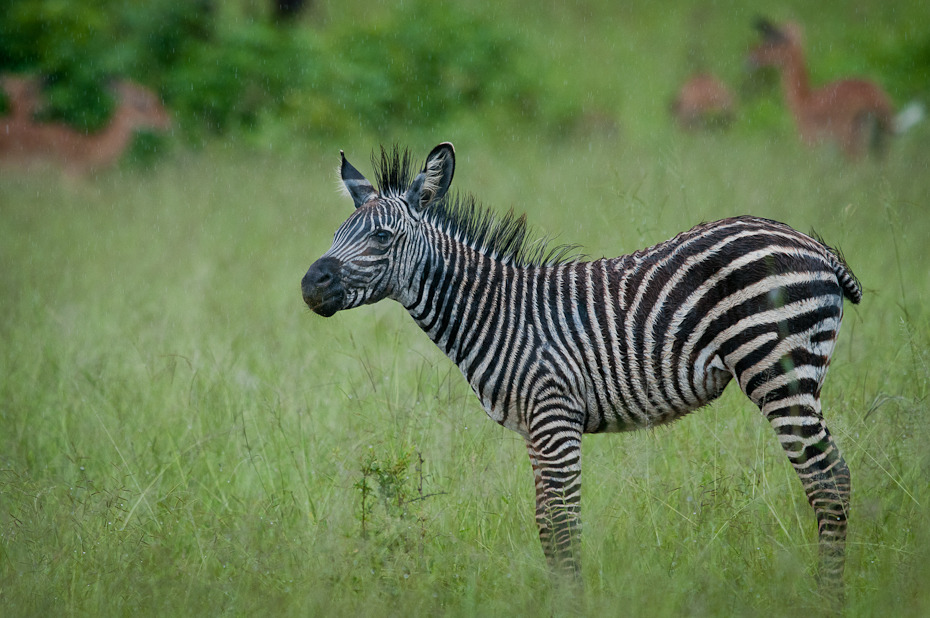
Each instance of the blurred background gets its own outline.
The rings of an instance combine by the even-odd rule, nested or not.
[[[827,615],[815,583],[816,522],[773,432],[738,390],[667,428],[584,440],[584,587],[575,598],[551,587],[533,519],[533,480],[522,438],[488,420],[463,378],[396,302],[383,302],[321,319],[301,300],[300,279],[353,208],[338,188],[339,149],[370,179],[370,154],[396,142],[420,162],[437,142],[452,141],[458,158],[453,189],[472,193],[494,213],[523,212],[540,237],[577,244],[591,257],[615,256],[660,242],[702,221],[743,214],[775,218],[840,248],[865,289],[861,305],[845,307],[844,324],[823,393],[825,417],[854,475],[847,572],[848,616],[930,616],[930,268],[930,122],[920,118],[930,99],[930,13],[924,0],[479,1],[401,0],[0,0],[0,435],[0,615],[489,616],[537,615],[730,616]],[[865,127],[886,137],[879,152],[851,153],[838,138],[811,147],[800,138],[801,126],[853,127],[788,103],[784,74],[803,66],[813,90],[850,78],[865,80],[876,108],[830,96],[843,109],[866,109]],[[760,45],[789,45],[791,63],[778,67],[758,61]]]
[[[8,0],[0,17],[0,71],[40,78],[44,96],[38,119],[61,121],[81,131],[100,131],[117,105],[105,88],[109,80],[130,79],[155,90],[176,122],[173,135],[184,148],[226,136],[277,149],[297,148],[309,141],[358,138],[360,142],[406,140],[423,133],[559,140],[592,134],[642,142],[668,131],[670,106],[682,85],[694,74],[711,73],[732,93],[732,127],[736,135],[777,135],[792,129],[774,71],[748,71],[747,52],[760,39],[752,24],[759,18],[797,21],[805,30],[804,46],[814,85],[857,75],[880,83],[897,108],[930,98],[930,19],[918,2],[825,2],[814,7],[802,2],[686,2],[657,5],[646,2],[491,3],[408,0],[401,2],[328,2],[324,0],[128,0]]]

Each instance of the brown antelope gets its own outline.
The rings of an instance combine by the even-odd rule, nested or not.
[[[780,71],[782,84],[787,104],[796,121],[800,136],[805,143],[811,145],[834,140],[849,158],[859,157],[868,149],[880,151],[885,138],[894,131],[893,107],[887,94],[873,82],[861,79],[846,79],[835,81],[816,89],[811,88],[804,57],[800,27],[791,23],[778,27],[766,20],[758,20],[755,28],[762,34],[763,42],[750,51],[749,60],[752,67],[775,67]]]
[[[112,165],[125,151],[136,129],[167,130],[171,125],[170,117],[156,95],[146,88],[127,81],[117,82],[110,88],[117,101],[117,106],[108,125],[99,132],[87,134],[63,124],[38,122],[32,117],[40,103],[40,88],[37,81],[26,78],[6,76],[1,82],[10,102],[10,114],[0,119],[0,164],[28,167],[45,162],[58,163],[69,175],[81,175]]]
[[[736,107],[735,98],[727,87],[716,77],[707,73],[699,73],[688,79],[683,85],[671,106],[672,113],[681,128],[687,130],[702,128],[723,127],[729,124],[733,119]]]
[[[11,118],[28,118],[38,109],[40,101],[41,84],[37,79],[26,77],[10,75],[2,75],[0,79],[0,86],[6,95],[8,102],[8,113]]]

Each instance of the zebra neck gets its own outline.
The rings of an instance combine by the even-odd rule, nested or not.
[[[414,320],[439,348],[464,370],[470,358],[481,351],[476,349],[476,343],[489,338],[482,336],[490,328],[498,327],[502,313],[506,310],[514,311],[512,295],[513,282],[523,271],[494,259],[454,241],[423,261],[422,272],[410,282],[409,294],[402,302]]]

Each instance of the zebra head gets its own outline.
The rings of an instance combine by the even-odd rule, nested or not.
[[[395,293],[402,284],[408,285],[418,277],[417,251],[410,248],[421,246],[422,232],[419,224],[427,208],[444,197],[451,183],[455,164],[454,149],[451,143],[441,143],[430,152],[423,168],[407,186],[398,186],[405,175],[396,169],[389,179],[378,190],[341,155],[340,175],[345,188],[355,205],[355,212],[337,229],[331,248],[309,268],[301,283],[303,298],[308,307],[319,315],[330,317],[338,311],[376,302]]]

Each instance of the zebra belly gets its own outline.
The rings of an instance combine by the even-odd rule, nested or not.
[[[645,405],[621,399],[610,402],[606,411],[598,410],[598,402],[590,400],[585,427],[585,433],[623,432],[649,428],[670,423],[708,404],[720,396],[733,377],[720,358],[714,353],[707,362],[691,367],[692,378],[688,398],[671,402],[667,392],[655,385],[645,390]]]

